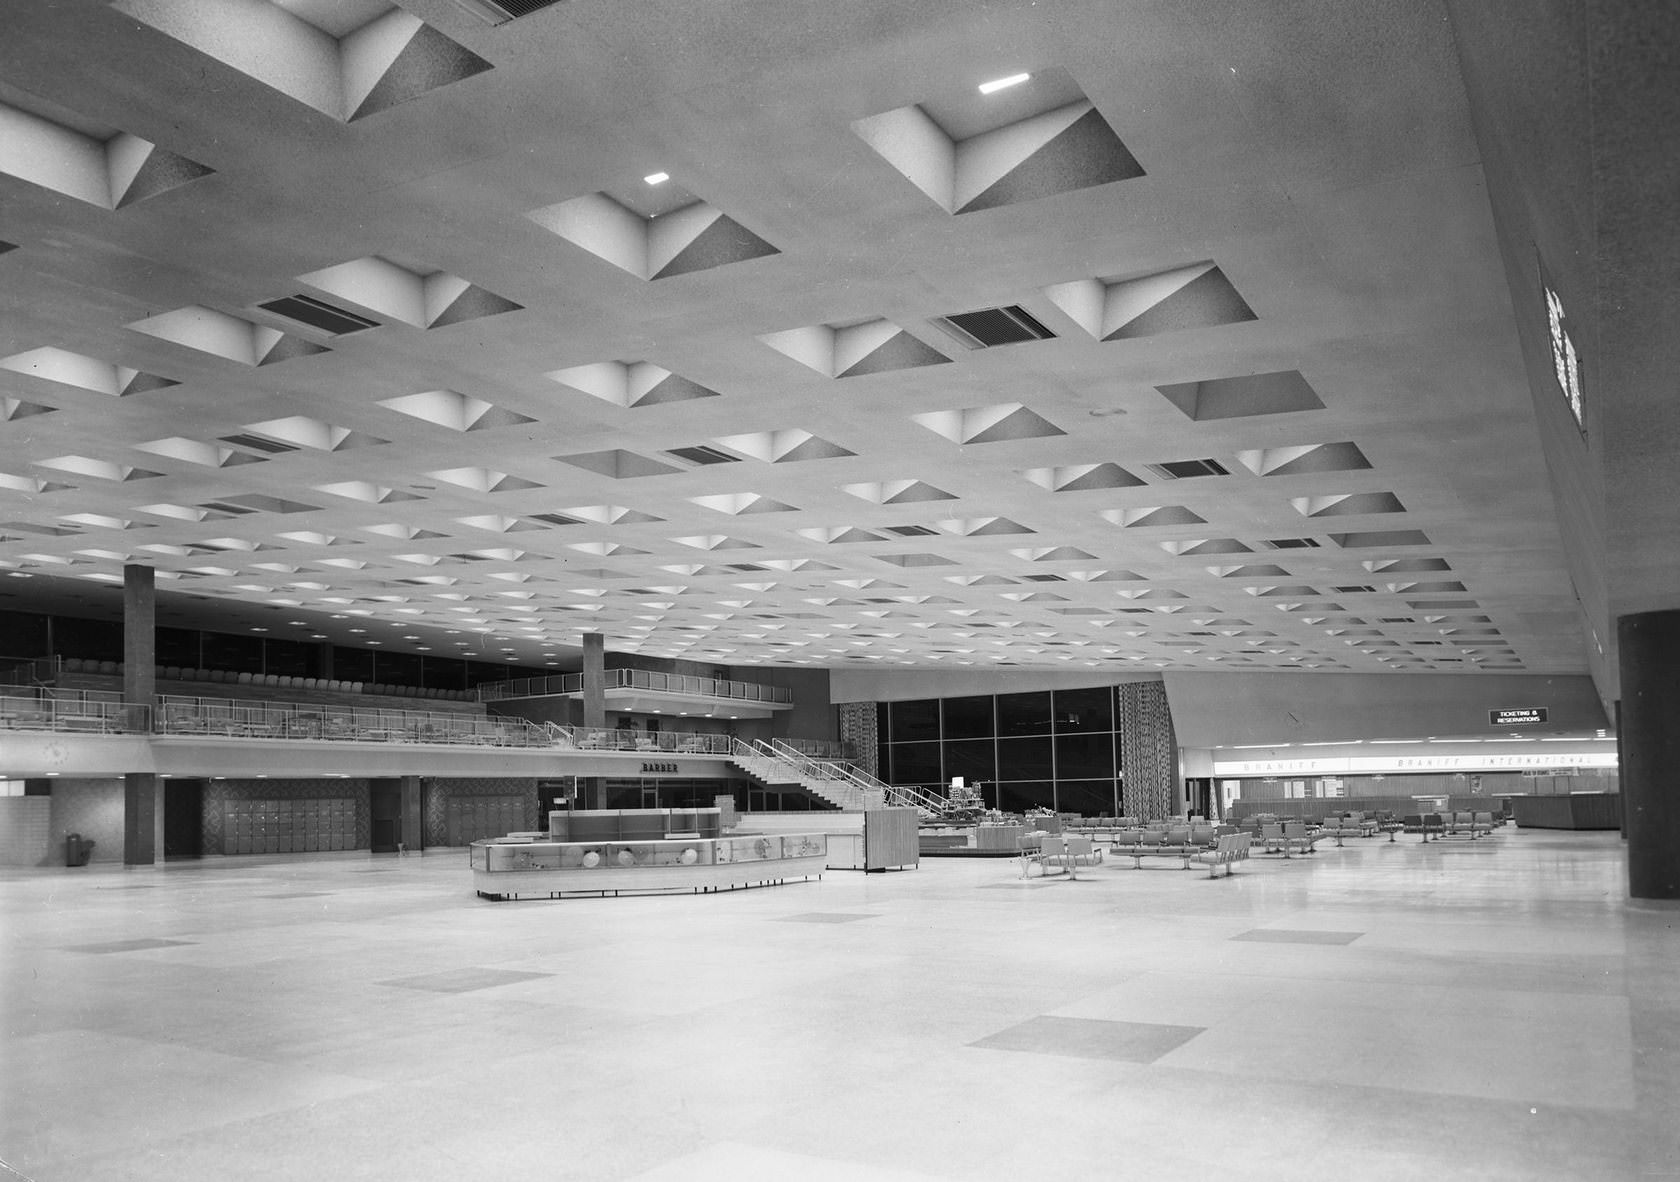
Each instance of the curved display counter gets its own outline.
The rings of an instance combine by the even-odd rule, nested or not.
[[[1572,793],[1555,795],[1511,796],[1510,801],[1517,828],[1592,830],[1620,829],[1621,824],[1621,801],[1618,793]]]
[[[713,836],[677,836],[643,840],[545,841],[523,835],[473,842],[468,852],[476,891],[482,897],[500,900],[519,898],[632,893],[698,893],[736,889],[821,877],[827,861],[827,835],[818,833]]]

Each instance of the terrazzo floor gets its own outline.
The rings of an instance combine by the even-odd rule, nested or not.
[[[1302,1180],[1680,1179],[1680,909],[1629,906],[1617,835],[1504,830],[1481,842],[1357,841],[1289,860],[1253,858],[1229,878],[1119,862],[1024,882],[1014,861],[934,860],[900,873],[831,872],[820,881],[717,895],[488,903],[475,897],[463,853],[217,858],[132,870],[112,866],[0,871],[0,1160],[28,1180],[511,1179],[1017,1179],[1074,1170],[1120,1179],[1204,1176]]]

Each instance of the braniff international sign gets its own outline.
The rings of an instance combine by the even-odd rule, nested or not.
[[[1582,385],[1580,357],[1570,330],[1570,323],[1561,299],[1543,261],[1539,261],[1539,274],[1546,309],[1554,375],[1578,428],[1584,433],[1586,429],[1584,419],[1584,395]]]

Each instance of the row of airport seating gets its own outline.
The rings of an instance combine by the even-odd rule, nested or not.
[[[316,690],[333,692],[458,701],[475,701],[474,691],[410,686],[319,678],[158,665],[154,675],[161,680],[183,680],[266,688]],[[66,658],[61,672],[121,677],[124,663]]]
[[[1468,837],[1473,840],[1491,835],[1496,827],[1504,822],[1504,817],[1493,813],[1457,810],[1450,812],[1408,815],[1402,819],[1403,832],[1420,834],[1425,842],[1446,837]]]
[[[1204,824],[1151,826],[1116,831],[1110,853],[1133,858],[1132,868],[1140,870],[1143,858],[1160,856],[1179,859],[1182,869],[1188,869],[1192,863],[1209,866],[1210,877],[1217,877],[1221,866],[1229,876],[1236,862],[1249,859],[1251,836],[1227,827]],[[1072,874],[1076,866],[1096,864],[1103,860],[1103,851],[1090,836],[1035,833],[1021,837],[1023,878],[1034,862],[1046,873],[1051,866],[1059,866]]]

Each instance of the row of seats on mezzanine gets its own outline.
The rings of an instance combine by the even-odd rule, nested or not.
[[[228,687],[244,687],[237,692],[264,694],[271,690],[278,690],[367,695],[441,701],[474,702],[477,696],[470,690],[457,690],[321,678],[159,665],[153,671],[158,681],[178,681],[204,683]],[[61,665],[61,673],[114,677],[120,677],[125,670],[122,662],[74,658],[66,658]]]

